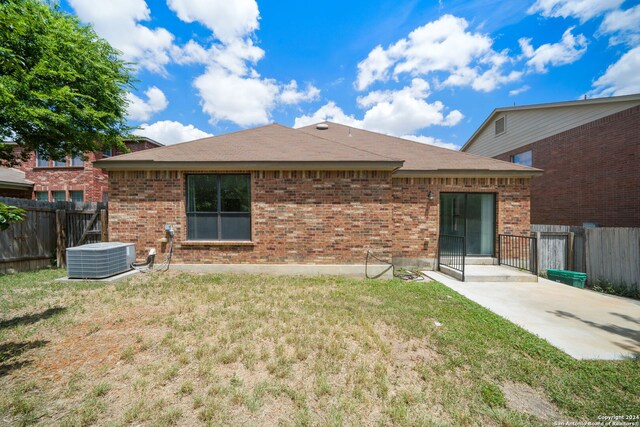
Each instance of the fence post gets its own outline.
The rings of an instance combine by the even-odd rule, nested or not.
[[[536,275],[540,275],[540,265],[541,245],[541,232],[538,231],[534,234],[536,234],[536,252],[535,254],[536,258]]]
[[[569,232],[568,236],[567,249],[567,262],[568,270],[573,271],[574,269],[574,241],[575,235],[573,232]]]
[[[109,239],[108,232],[108,213],[106,209],[101,209],[100,211],[101,227],[101,241],[106,243]]]
[[[57,243],[56,248],[56,263],[58,268],[62,268],[66,267],[66,261],[65,257],[66,253],[66,210],[56,210],[56,239]]]

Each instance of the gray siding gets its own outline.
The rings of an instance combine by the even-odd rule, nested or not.
[[[478,134],[473,142],[465,151],[472,154],[493,157],[548,137],[627,109],[640,104],[638,101],[630,101],[601,104],[574,106],[507,111],[496,115],[490,123]],[[506,116],[506,130],[503,134],[495,136],[494,122],[502,116]]]

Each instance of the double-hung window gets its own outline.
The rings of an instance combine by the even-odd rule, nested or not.
[[[251,241],[251,193],[250,174],[208,174],[206,175],[187,175],[187,234],[188,240]]]

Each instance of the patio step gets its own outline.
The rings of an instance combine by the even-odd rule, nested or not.
[[[498,262],[497,258],[487,257],[465,257],[465,264],[468,265],[496,265],[499,263]]]
[[[529,283],[538,281],[538,276],[509,267],[493,265],[466,265],[465,270],[465,282],[514,282]],[[451,269],[445,266],[440,266],[440,271],[456,279],[461,280],[462,276],[460,272]]]

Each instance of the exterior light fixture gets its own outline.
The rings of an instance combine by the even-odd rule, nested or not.
[[[434,197],[433,192],[431,191],[429,191],[427,196],[429,201],[433,201]]]

